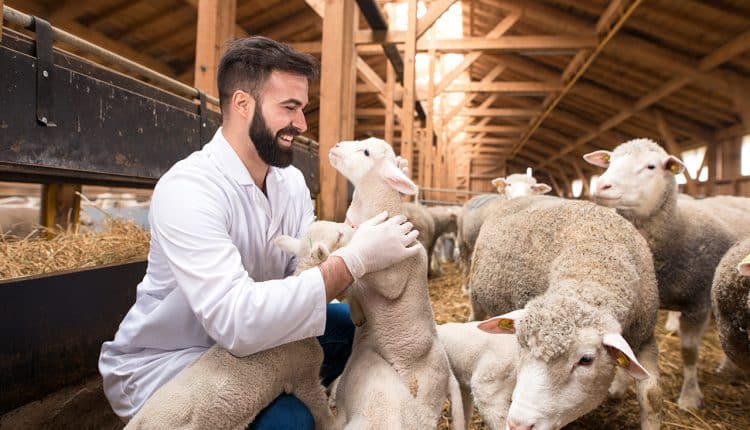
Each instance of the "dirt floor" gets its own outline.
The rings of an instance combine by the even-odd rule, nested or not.
[[[675,333],[666,333],[663,327],[667,312],[660,311],[657,333],[657,338],[660,354],[660,369],[664,400],[662,418],[662,429],[731,429],[735,430],[750,429],[750,381],[747,377],[718,375],[715,370],[723,358],[715,326],[712,321],[703,340],[700,352],[699,379],[704,396],[704,408],[697,411],[682,411],[676,405],[682,381],[682,362],[679,350],[679,339]],[[468,300],[461,292],[460,274],[454,264],[444,266],[443,275],[430,280],[430,295],[437,323],[466,321],[470,311]],[[623,400],[609,400],[587,415],[565,427],[569,430],[590,429],[639,429],[639,410],[633,385]],[[475,430],[487,430],[475,409],[470,429]],[[439,430],[449,429],[449,412],[444,410]]]

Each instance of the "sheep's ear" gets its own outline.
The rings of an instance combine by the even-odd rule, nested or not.
[[[417,194],[418,188],[416,184],[410,179],[407,176],[396,164],[388,160],[384,160],[379,163],[378,170],[380,176],[389,186],[403,194],[409,195],[413,195]]]
[[[611,157],[612,155],[611,151],[600,150],[583,155],[584,160],[591,164],[601,167],[606,168],[609,166]]]
[[[551,187],[548,185],[543,183],[539,183],[532,186],[531,188],[534,194],[539,194],[537,195],[545,194],[551,191]]]
[[[672,172],[675,176],[681,173],[685,170],[685,166],[683,162],[678,158],[672,155],[667,156],[662,163],[664,170]]]
[[[323,262],[330,254],[330,252],[326,245],[321,242],[317,242],[312,246],[311,254],[314,260]]]
[[[305,255],[305,247],[304,242],[300,240],[290,236],[285,235],[281,235],[274,240],[274,242],[279,248],[288,253],[293,254],[297,256],[301,256]]]
[[[496,188],[498,193],[500,194],[504,194],[504,190],[507,184],[506,183],[505,179],[501,177],[497,177],[499,178],[496,178],[491,181],[492,185]]]
[[[750,277],[750,255],[748,255],[740,262],[738,266],[738,270],[743,276]]]
[[[615,361],[616,365],[623,368],[631,376],[636,379],[641,380],[649,378],[650,376],[647,370],[639,363],[627,342],[619,333],[609,333],[604,335],[602,341],[609,353]]]
[[[526,313],[526,309],[519,309],[497,317],[494,317],[482,322],[478,326],[478,328],[486,332],[496,334],[511,334],[515,333],[515,324],[524,317]]]

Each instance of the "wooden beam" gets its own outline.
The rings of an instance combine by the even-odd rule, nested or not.
[[[376,89],[379,93],[383,94],[385,90],[385,85],[383,81],[380,77],[361,57],[357,56],[356,59],[356,64],[358,75],[367,83]]]
[[[519,52],[528,53],[561,51],[556,54],[568,53],[572,50],[597,47],[597,39],[593,36],[569,36],[559,35],[557,36],[505,36],[498,38],[470,37],[459,39],[441,39],[437,49],[442,52],[485,51]],[[420,41],[417,46],[417,52],[426,52],[429,48],[429,41]]]
[[[434,24],[455,2],[457,0],[435,0],[430,4],[426,13],[418,20],[416,34],[417,39],[421,38]]]
[[[494,92],[520,94],[529,95],[546,93],[559,91],[563,89],[563,84],[560,82],[535,82],[490,82],[489,83],[481,82],[455,83],[444,90],[444,92],[476,92],[480,93],[487,92]]]
[[[385,89],[385,113],[384,136],[384,140],[385,140],[393,145],[394,131],[394,113],[396,110],[394,109],[395,103],[394,97],[395,83],[395,72],[392,65],[389,61],[386,61],[386,73],[387,75]]]
[[[463,127],[461,131],[468,132],[486,132],[490,133],[511,134],[519,134],[524,133],[525,127],[521,126],[495,125],[471,125]]]
[[[466,54],[461,64],[449,72],[440,82],[436,88],[436,93],[440,93],[454,81],[459,76],[475,62],[484,52],[482,51],[476,51]],[[487,39],[494,39],[500,37],[506,32],[517,22],[521,15],[517,13],[512,13],[499,22],[486,36]]]
[[[410,178],[412,174],[414,142],[414,117],[413,113],[416,100],[416,89],[415,85],[416,63],[415,65],[416,53],[417,13],[417,0],[408,0],[407,27],[407,33],[404,60],[404,78],[403,82],[404,90],[404,94],[402,106],[402,120],[403,128],[401,138],[401,156],[407,160],[409,165],[409,174]]]
[[[41,210],[40,210],[42,226],[49,229],[48,236],[59,227],[65,230],[69,228],[75,228],[79,221],[80,213],[80,205],[81,197],[76,192],[80,193],[82,186],[78,184],[50,183],[45,183],[42,189]]]
[[[681,150],[667,122],[661,113],[657,110],[654,115],[657,123],[657,127],[662,137],[668,152],[676,157],[681,158]],[[692,196],[696,196],[697,192],[696,180],[690,176],[686,171],[684,175],[686,180],[685,189],[686,193]],[[700,175],[700,168],[699,166],[697,174]]]
[[[4,11],[3,6],[4,0],[0,0],[0,41],[2,41],[2,37],[4,24]]]
[[[573,149],[592,140],[603,132],[620,124],[638,112],[647,108],[698,78],[704,72],[721,64],[731,59],[731,55],[737,55],[750,48],[750,31],[746,31],[704,58],[698,64],[697,69],[690,71],[685,75],[676,77],[665,83],[656,89],[640,98],[631,105],[625,108],[599,125],[597,129],[577,139],[574,144],[563,149],[557,156],[553,157],[536,167],[539,168],[567,153]]]
[[[216,74],[221,56],[226,48],[226,42],[234,38],[234,29],[236,25],[236,0],[199,0],[197,25],[194,86],[209,95],[218,97]]]
[[[509,118],[528,118],[537,115],[541,112],[541,109],[494,108],[487,108],[483,109],[473,108],[464,108],[463,110],[459,111],[458,116],[466,116],[470,117],[475,116],[490,116],[498,118],[508,117]]]
[[[327,160],[327,155],[331,148],[340,141],[353,136],[353,131],[345,128],[350,123],[342,119],[342,115],[354,115],[354,109],[347,113],[344,108],[351,105],[350,99],[356,97],[353,88],[356,78],[354,74],[349,72],[355,64],[353,56],[354,52],[353,36],[356,10],[354,2],[347,0],[334,0],[326,3],[322,37],[323,51],[321,64],[320,95],[320,124],[326,125],[319,128],[321,197],[318,218],[326,220],[343,221],[346,215],[348,191],[347,180],[334,169]],[[350,64],[343,64],[347,58]],[[351,82],[343,82],[347,77]]]
[[[249,36],[248,32],[243,28],[235,23],[234,34],[235,38],[243,38]],[[185,0],[186,4],[187,3],[195,9],[198,10],[198,5],[200,0]],[[235,17],[236,15],[236,5],[235,7]]]

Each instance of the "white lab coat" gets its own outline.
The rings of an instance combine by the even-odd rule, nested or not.
[[[254,183],[249,173],[219,129],[211,141],[200,150],[174,165],[159,181],[153,193],[149,217],[151,237],[147,274],[137,288],[136,302],[125,316],[113,341],[103,343],[99,363],[105,393],[116,413],[125,420],[130,419],[156,390],[216,343],[241,357],[285,343],[323,334],[326,316],[326,295],[321,273],[317,268],[306,270],[298,276],[284,278],[293,272],[297,261],[274,246],[273,239],[281,234],[300,237],[302,232],[314,219],[310,195],[300,171],[292,166],[284,169],[271,168],[266,179],[268,199]]]

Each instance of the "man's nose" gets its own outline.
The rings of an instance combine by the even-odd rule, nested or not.
[[[296,128],[301,133],[305,132],[307,129],[307,125],[305,117],[304,112],[300,110],[293,120],[292,122],[292,126]]]

